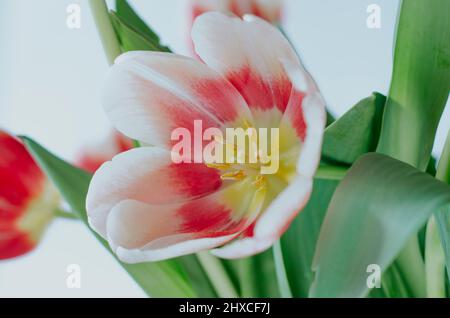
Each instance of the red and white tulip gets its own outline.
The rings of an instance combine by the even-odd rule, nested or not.
[[[104,106],[113,125],[122,133],[146,146],[120,154],[97,170],[90,185],[87,200],[87,208],[90,225],[102,236],[106,238],[121,260],[131,263],[161,260],[211,249],[215,255],[226,258],[239,258],[265,251],[283,234],[308,201],[312,190],[313,178],[319,162],[325,121],[324,103],[313,80],[305,70],[293,49],[277,28],[256,16],[235,17],[216,12],[202,15],[195,22],[192,33],[196,51],[204,62],[174,54],[150,52],[130,52],[119,57],[110,72],[106,86]],[[233,127],[279,128],[279,171],[272,175],[260,175],[254,165],[216,165],[193,163],[174,164],[171,158],[172,146],[171,133],[175,128],[183,127],[193,131],[194,120],[203,120],[203,130],[213,127],[223,130]]]
[[[115,156],[120,153],[127,151],[133,148],[133,141],[116,131],[113,131],[101,142],[97,144],[88,146],[83,148],[80,152],[78,157],[75,162],[78,167],[83,169],[89,172],[93,173],[104,163],[111,160]]]
[[[53,217],[55,209],[59,203],[59,197],[24,146],[19,140],[0,130],[0,259],[8,259],[25,254],[35,247],[47,225]]]
[[[273,24],[279,23],[281,19],[282,7],[282,0],[191,0],[191,6],[193,20],[204,13],[212,11],[230,12],[240,17],[249,14],[259,17]]]

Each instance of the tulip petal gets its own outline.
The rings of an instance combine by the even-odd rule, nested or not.
[[[241,258],[257,254],[266,250],[275,243],[287,229],[297,215],[304,207],[308,201],[312,191],[312,180],[301,176],[298,176],[275,198],[256,222],[252,231],[246,235],[223,247],[213,250],[212,253],[217,256],[222,258],[231,259]]]
[[[303,176],[312,178],[314,175],[320,160],[323,137],[326,121],[325,103],[315,83],[305,70],[288,62],[284,62],[284,66],[294,86],[290,101],[287,108],[280,125],[280,133],[283,137],[280,152],[293,148],[297,144],[301,144],[301,150],[297,165],[297,173]]]
[[[303,142],[301,151],[297,166],[297,173],[305,177],[313,178],[315,174],[320,161],[324,130],[326,123],[326,115],[322,97],[317,93],[306,97],[303,103],[303,111],[305,120],[307,127],[306,132],[306,136]]]
[[[1,222],[11,222],[18,219],[26,212],[26,208],[30,201],[38,196],[43,191],[45,180],[45,176],[38,167],[35,162],[22,143],[15,138],[1,131],[0,132],[0,148],[1,152],[0,159],[0,210]]]
[[[36,243],[31,241],[27,233],[22,232],[16,228],[11,227],[7,228],[3,225],[0,224],[0,260],[9,259],[20,256],[30,251],[35,247]]]
[[[235,121],[244,118],[251,121],[251,114],[244,100],[230,83],[220,75],[197,60],[173,54],[154,52],[130,52],[120,56],[111,70],[107,81],[104,102],[104,107],[114,126],[120,131],[129,137],[143,142],[147,144],[166,148],[175,144],[170,139],[173,130],[181,127],[189,130],[194,135],[193,125],[195,120],[201,120],[203,125],[203,131],[211,127],[221,128],[225,125],[232,126]]]
[[[255,220],[263,205],[265,196],[264,191],[257,190],[247,179],[233,184],[211,195],[188,202],[162,205],[152,205],[132,200],[125,200],[116,205],[108,216],[107,227],[107,237],[112,248],[123,261],[131,263],[162,260],[218,247],[238,236]]]
[[[107,216],[114,206],[127,199],[139,201],[150,204],[162,204],[178,202],[209,194],[219,189],[223,185],[217,170],[209,168],[202,164],[174,164],[171,160],[171,152],[155,147],[140,147],[118,155],[113,160],[102,165],[93,178],[90,185],[87,198],[87,208],[89,220],[92,227],[102,235],[106,236],[106,222]]]
[[[281,32],[267,22],[254,16],[245,16],[243,20],[234,16],[230,16],[217,12],[211,12],[198,17],[193,26],[192,35],[197,53],[207,65],[222,74],[234,85],[244,98],[256,117],[258,111],[265,111],[274,110],[272,117],[285,112],[292,90],[292,84],[283,67],[282,61],[287,61],[300,66],[300,62],[293,49]]]
[[[281,193],[275,193],[270,197],[275,199],[269,205],[261,216],[255,223],[253,230],[245,237],[238,239],[234,242],[212,252],[216,255],[225,258],[240,258],[262,252],[274,244],[288,228],[294,219],[307,203],[311,195],[314,175],[320,159],[323,134],[326,119],[324,103],[315,84],[303,69],[289,63],[284,63],[285,68],[294,84],[293,92],[289,103],[280,126],[280,133],[283,138],[281,145],[281,151],[288,151],[288,149],[296,149],[296,144],[300,145],[300,154],[296,166],[297,175]]]
[[[213,0],[215,1],[207,0],[191,0],[192,9],[194,18],[208,11],[215,11],[230,12],[238,16],[243,16],[246,14],[252,14],[273,23],[275,23],[279,21],[281,17],[281,0]]]
[[[49,222],[53,217],[54,209],[59,205],[59,197],[20,140],[0,130],[0,259],[6,259],[19,256],[28,252],[35,246]]]
[[[78,157],[76,161],[76,165],[81,168],[92,173],[94,173],[103,163],[112,159],[116,155],[120,153],[124,152],[133,148],[133,141],[116,131],[112,131],[104,140],[101,140],[101,142],[94,145],[90,145],[81,150]]]

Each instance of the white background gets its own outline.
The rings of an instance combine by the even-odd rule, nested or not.
[[[81,146],[99,139],[110,130],[100,105],[100,95],[107,66],[86,0],[0,0],[0,126],[16,133],[29,135],[65,159],[71,160]],[[389,86],[392,63],[392,46],[398,0],[285,0],[285,28],[302,57],[305,64],[318,83],[333,113],[341,115],[359,100],[376,91],[386,94]],[[39,247],[32,253],[16,260],[0,262],[0,297],[20,296],[67,297],[134,297],[144,296],[139,288],[96,241],[82,225],[70,221],[58,220],[51,225]],[[174,51],[187,54],[186,28],[188,21],[187,0],[136,0],[131,2]],[[70,31],[66,26],[66,7],[72,3],[79,3],[82,9],[82,29]],[[66,284],[66,269],[69,264],[80,264],[82,271],[82,289],[67,289]],[[366,28],[367,6],[373,2],[382,7],[382,29],[370,29]],[[438,136],[434,154],[439,154],[450,125],[448,106]]]

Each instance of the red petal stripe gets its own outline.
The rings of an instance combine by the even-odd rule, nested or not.
[[[242,95],[251,109],[269,110],[276,106],[283,114],[286,109],[292,90],[292,83],[284,74],[278,79],[263,79],[259,73],[252,70],[249,66],[245,66],[238,71],[230,73],[227,77],[228,79]]]
[[[233,221],[231,215],[231,210],[222,205],[210,200],[200,200],[196,201],[190,202],[180,208],[177,213],[183,220],[180,231],[180,233],[198,233],[198,238],[215,237],[225,236],[237,233],[243,230],[246,223],[246,219],[241,219],[238,221]]]
[[[209,168],[205,165],[201,164],[172,164],[168,170],[168,174],[175,180],[177,180],[177,186],[176,193],[185,193],[192,197],[211,193],[219,189],[222,185],[222,181],[220,178],[220,174],[217,170]]]
[[[18,140],[0,131],[0,219],[3,222],[9,221],[11,222],[20,218],[25,211],[27,204],[34,198],[40,194],[43,189],[45,178],[43,174],[25,148]]]
[[[24,254],[32,250],[35,246],[35,242],[31,241],[26,233],[24,233],[12,227],[6,228],[0,224],[0,260],[13,258]]]

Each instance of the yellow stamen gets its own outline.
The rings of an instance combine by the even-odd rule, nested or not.
[[[243,124],[246,129],[251,128],[254,126],[249,122],[247,118],[244,118],[243,123]]]
[[[240,170],[238,171],[226,173],[220,176],[222,180],[227,180],[236,181],[243,180],[246,176],[244,172],[245,171]]]
[[[261,175],[258,175],[255,180],[252,184],[258,189],[260,189],[265,188],[266,182],[265,178]]]
[[[218,164],[213,163],[209,164],[206,164],[207,167],[219,170],[227,170],[231,168],[231,164]]]

